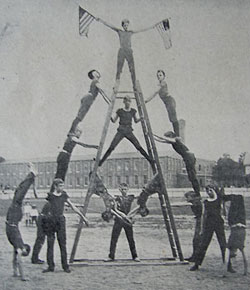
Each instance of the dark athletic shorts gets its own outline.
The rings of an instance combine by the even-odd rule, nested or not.
[[[245,238],[246,234],[246,231],[244,227],[233,227],[232,229],[231,227],[231,232],[229,237],[227,246],[229,250],[234,250],[238,249],[242,250],[244,247]]]
[[[6,234],[9,241],[12,244],[15,249],[23,249],[24,245],[24,243],[22,239],[21,234],[19,230],[18,226],[10,225],[7,223],[6,224]]]

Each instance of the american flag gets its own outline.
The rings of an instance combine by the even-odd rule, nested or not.
[[[171,41],[170,26],[169,21],[170,20],[166,19],[160,22],[161,23],[156,24],[155,28],[156,28],[163,40],[164,45],[166,49],[169,49],[172,45]]]
[[[79,6],[79,33],[81,36],[85,36],[88,37],[88,35],[89,27],[92,22],[95,18],[94,16],[93,16],[85,10]]]

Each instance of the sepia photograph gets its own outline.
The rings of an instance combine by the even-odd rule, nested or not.
[[[248,290],[250,286],[250,222],[250,137],[247,133],[250,126],[250,31],[250,1],[244,0],[0,0],[0,268],[0,290],[162,290],[215,290]]]

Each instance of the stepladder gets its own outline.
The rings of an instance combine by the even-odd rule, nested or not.
[[[95,185],[98,168],[99,163],[103,149],[107,134],[116,99],[121,99],[120,95],[133,93],[136,103],[141,122],[142,129],[149,156],[155,161],[151,165],[153,173],[158,175],[161,191],[158,193],[161,209],[171,248],[173,257],[177,259],[177,254],[180,261],[184,261],[178,235],[176,228],[175,222],[167,192],[164,178],[162,173],[160,161],[155,143],[151,126],[148,115],[139,81],[137,81],[135,91],[115,91],[113,92],[106,116],[100,140],[99,146],[90,178],[89,184],[82,211],[86,216],[91,196],[94,192]],[[83,226],[83,220],[80,219],[70,257],[70,263],[74,262],[75,257],[78,244],[81,234]]]

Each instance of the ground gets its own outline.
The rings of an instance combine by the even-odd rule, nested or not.
[[[222,278],[222,272],[219,246],[215,237],[210,246],[203,264],[198,272],[189,272],[190,265],[152,266],[144,266],[137,262],[135,266],[99,266],[79,267],[76,263],[70,267],[72,271],[69,275],[62,271],[60,263],[60,256],[57,242],[55,246],[55,255],[56,269],[54,273],[43,274],[42,271],[47,265],[32,265],[29,257],[23,258],[25,272],[30,280],[24,283],[17,278],[12,277],[12,249],[5,236],[4,221],[4,215],[0,219],[1,228],[0,237],[0,260],[1,264],[0,271],[0,290],[7,290],[13,289],[24,290],[30,289],[35,290],[74,290],[81,289],[96,290],[100,289],[105,290],[129,290],[133,289],[140,290],[164,289],[175,290],[217,289],[222,290],[238,289],[243,290],[249,289],[250,281],[250,273],[247,277],[242,275],[243,269],[241,255],[238,254],[236,265],[237,273],[231,274],[226,278]],[[166,232],[161,216],[153,214],[145,218],[136,218],[134,229],[139,258],[152,258],[171,257],[171,251]],[[83,229],[75,258],[102,259],[107,258],[112,227],[112,223],[107,223],[101,220],[100,214],[92,213],[87,216],[91,223],[91,227]],[[194,221],[191,215],[184,215],[179,214],[175,217],[184,257],[190,256]],[[67,223],[67,246],[69,255],[73,244],[78,218],[75,214],[66,213]],[[36,235],[36,230],[35,226],[26,227],[23,220],[19,225],[25,242],[33,245]],[[116,258],[131,258],[124,233],[122,233],[118,242]],[[249,261],[250,233],[248,228],[246,243],[246,253]],[[46,259],[46,243],[39,258]],[[228,228],[226,232],[227,238],[229,234]]]

